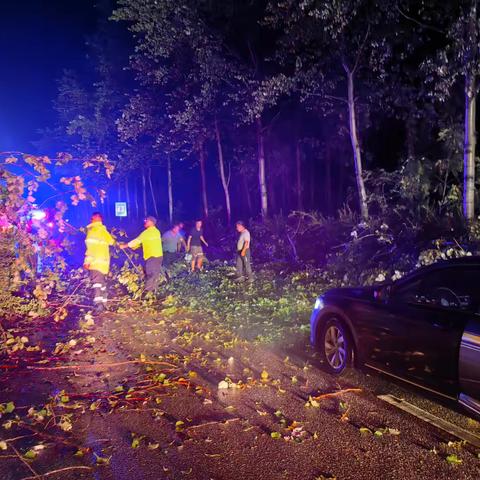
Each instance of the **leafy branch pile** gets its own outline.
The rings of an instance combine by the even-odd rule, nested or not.
[[[94,192],[89,192],[79,174],[61,177],[57,182],[53,174],[54,170],[57,176],[63,172],[84,172],[86,176],[89,171],[98,175],[105,174],[109,179],[113,171],[113,166],[105,155],[80,160],[64,153],[58,154],[55,160],[45,156],[37,156],[15,152],[2,152],[0,157],[0,314],[4,317],[41,316],[50,315],[53,310],[48,300],[55,295],[66,291],[69,284],[65,277],[69,274],[65,257],[71,244],[69,237],[77,231],[64,219],[69,205],[77,206],[81,202],[88,202],[94,207],[105,198],[105,191],[98,187]],[[49,210],[49,222],[42,222],[34,216],[38,209]]]

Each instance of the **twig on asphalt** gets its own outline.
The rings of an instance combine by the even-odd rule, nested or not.
[[[32,472],[34,476],[28,478],[35,479],[41,478],[38,473],[34,470],[22,456],[14,446],[15,445],[10,445],[10,446],[15,453],[19,460]]]
[[[33,432],[39,436],[43,438],[51,441],[54,443],[61,443],[65,445],[69,446],[73,448],[79,449],[78,445],[63,438],[59,436],[51,435],[42,431],[37,430],[37,429],[25,422],[19,420],[18,425],[19,427],[24,428]],[[9,445],[13,448],[13,445]]]
[[[67,365],[51,367],[45,367],[27,366],[27,369],[31,370],[42,371],[65,370],[75,370],[103,368],[108,368],[133,364],[158,365],[167,366],[174,369],[178,368],[177,366],[167,362],[144,361],[140,360],[130,360],[132,361],[127,361],[111,363],[88,364],[86,365]]]
[[[20,439],[31,437],[36,435],[36,433],[33,433],[33,434],[17,436],[18,437],[10,438],[6,439],[5,442],[12,442],[16,441]]]
[[[232,418],[228,418],[224,420],[206,422],[195,425],[185,428],[185,431],[193,430],[204,427],[215,425],[224,425],[233,422],[242,420],[240,418],[236,417]]]
[[[363,391],[362,389],[356,388],[346,388],[348,389],[341,390],[336,392],[323,394],[312,398],[317,401],[323,399],[335,397],[341,395],[345,393],[359,393]]]
[[[32,480],[32,479],[45,477],[59,473],[62,473],[67,471],[78,470],[86,470],[90,471],[94,469],[92,467],[84,466],[73,466],[71,467],[67,467],[51,471],[40,475],[40,477],[31,477],[33,476],[21,478],[23,479],[20,480]]]

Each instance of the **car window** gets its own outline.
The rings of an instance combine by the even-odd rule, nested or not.
[[[393,291],[392,296],[395,300],[404,303],[408,303],[428,305],[445,308],[451,308],[469,310],[479,312],[480,300],[480,268],[464,267],[452,267],[430,272],[424,275],[421,274],[413,278],[410,282],[406,282]]]

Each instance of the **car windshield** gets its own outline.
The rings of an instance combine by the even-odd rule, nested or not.
[[[393,296],[398,300],[404,302],[426,304],[449,308],[458,308],[472,310],[480,313],[480,268],[466,267],[457,266],[457,267],[446,268],[437,270],[423,274],[420,273],[411,279],[401,283],[394,290]]]

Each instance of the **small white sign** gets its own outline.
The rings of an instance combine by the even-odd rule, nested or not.
[[[127,215],[127,203],[125,202],[115,202],[115,216],[118,217],[126,217]]]

